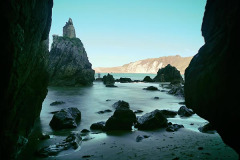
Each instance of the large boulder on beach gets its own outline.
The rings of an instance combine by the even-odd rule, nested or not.
[[[40,149],[36,152],[37,156],[41,157],[45,157],[54,156],[58,155],[60,152],[72,149],[75,150],[79,147],[82,141],[82,137],[81,137],[80,133],[71,133],[67,138],[62,141],[62,142],[47,146]]]
[[[172,82],[177,83],[175,82],[182,83],[183,81],[183,79],[180,73],[180,71],[178,71],[176,67],[172,66],[169,63],[166,67],[159,69],[156,76],[153,80],[157,82]]]
[[[140,117],[138,117],[137,122],[138,123],[134,126],[140,130],[148,130],[160,128],[168,126],[167,125],[167,121],[166,117],[162,114],[160,110],[157,109],[149,113],[147,113]]]
[[[110,130],[132,130],[132,127],[133,125],[136,121],[136,117],[135,113],[131,110],[129,109],[129,105],[126,105],[129,103],[119,103],[124,105],[119,105],[117,106],[115,111],[113,115],[106,121],[105,129],[109,131]]]
[[[90,127],[90,129],[95,130],[104,130],[106,122],[102,121],[101,122],[93,123]]]
[[[193,111],[185,106],[181,106],[178,111],[178,115],[179,115],[183,117],[188,117],[193,115],[195,113]]]
[[[76,128],[78,123],[81,119],[81,112],[76,108],[65,108],[67,109],[63,109],[53,115],[52,120],[50,122],[50,126],[54,129],[58,130],[58,129],[75,128]]]

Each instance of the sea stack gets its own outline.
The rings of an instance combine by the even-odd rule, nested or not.
[[[74,86],[91,85],[94,80],[94,75],[95,71],[92,69],[92,65],[89,61],[83,44],[80,39],[76,37],[74,26],[71,17],[63,28],[63,36],[53,35],[53,41],[50,52],[49,57],[48,69],[49,75],[49,86]]]

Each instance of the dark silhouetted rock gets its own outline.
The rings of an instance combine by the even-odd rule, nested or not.
[[[181,106],[178,111],[178,115],[179,115],[183,117],[188,117],[193,115],[195,113],[193,111],[185,106]]]
[[[167,127],[166,130],[166,131],[170,132],[174,132],[180,129],[180,128],[184,128],[184,126],[183,125],[173,124],[170,122],[169,122]]]
[[[154,97],[155,100],[156,98],[156,100],[160,98],[158,97]]]
[[[240,119],[239,94],[240,86],[234,82],[240,82],[240,76],[238,76],[240,70],[239,59],[239,55],[240,47],[239,43],[240,31],[240,4],[239,0],[220,0],[214,1],[208,0],[206,6],[202,26],[202,33],[205,43],[194,57],[185,72],[185,94],[186,106],[193,109],[197,114],[210,122],[215,128],[225,143],[235,149],[240,155],[240,139],[239,132],[233,131],[234,127],[239,126]],[[234,85],[234,87],[230,86]]]
[[[146,90],[155,91],[159,91],[159,89],[158,88],[153,86],[149,86],[149,87],[143,89]]]
[[[119,79],[120,83],[129,83],[133,81],[129,78],[121,78]]]
[[[108,101],[112,101],[109,99],[105,100]]]
[[[172,86],[171,90],[168,91],[168,93],[173,95],[176,96],[180,97],[184,97],[184,87],[182,86]]]
[[[113,110],[107,109],[103,111],[99,111],[96,113],[101,114],[108,113],[109,112],[113,112],[111,111]]]
[[[142,113],[144,111],[140,110],[138,110],[134,111],[135,114]]]
[[[143,80],[145,82],[154,82],[154,81],[150,76],[146,76]]]
[[[185,102],[180,102],[177,104],[184,105],[185,105]]]
[[[207,133],[212,134],[216,133],[216,131],[213,126],[209,123],[203,126],[198,128],[199,131],[203,133]]]
[[[67,138],[60,143],[59,143],[45,147],[44,147],[37,151],[37,155],[40,157],[44,157],[55,156],[59,154],[61,152],[67,150],[72,149],[76,150],[80,145],[82,141],[82,138],[80,134],[78,133],[71,133]]]
[[[114,103],[112,106],[113,108],[117,109],[124,108],[129,109],[130,107],[128,102],[123,101],[119,100],[119,101]]]
[[[96,78],[95,81],[103,81],[103,78]]]
[[[129,104],[126,102],[122,101],[118,101],[118,106],[117,104],[116,109],[114,113],[106,122],[106,130],[132,130],[132,127],[133,125],[136,121],[136,116],[133,111],[129,109]]]
[[[77,127],[77,123],[81,120],[81,112],[76,108],[66,108],[68,109],[63,109],[56,113],[54,115],[51,121],[50,122],[50,126],[54,129],[62,129],[71,128],[75,128]]]
[[[163,115],[164,116],[167,118],[174,118],[177,114],[179,112],[168,110],[160,110],[160,111]]]
[[[54,35],[50,53],[49,56],[49,65],[48,69],[50,77],[49,80],[49,85],[56,86],[74,86],[91,85],[94,80],[95,80],[94,76],[95,72],[92,68],[92,66],[88,59],[87,54],[83,45],[80,39],[78,38],[73,38],[65,37]]]
[[[153,80],[157,82],[172,82],[177,83],[175,82],[182,83],[183,81],[183,79],[180,73],[180,71],[178,71],[175,67],[170,65],[169,63],[165,68],[158,69],[160,70],[157,73],[157,75]]]
[[[104,86],[112,88],[116,87],[118,87],[113,84],[107,84]]]
[[[160,128],[168,126],[167,125],[167,120],[161,112],[160,110],[155,110],[149,113],[147,113],[140,117],[138,117],[136,126],[134,126],[140,130],[148,130]]]
[[[65,104],[65,102],[61,101],[57,101],[53,102],[49,105],[52,106],[53,106]]]
[[[93,123],[90,127],[90,129],[95,130],[104,130],[105,126],[105,123],[107,122],[102,121],[101,122]]]
[[[48,76],[46,64],[46,59],[48,59],[49,51],[48,52],[49,44],[48,37],[51,25],[52,15],[53,0],[43,0],[39,1],[1,1],[0,9],[1,13],[0,15],[2,23],[1,28],[1,58],[0,62],[1,74],[1,81],[0,86],[1,90],[0,101],[0,123],[1,127],[0,136],[1,140],[0,149],[0,159],[4,160],[11,159],[17,159],[17,157],[28,140],[28,137],[32,130],[35,120],[40,116],[40,112],[42,108],[42,103],[47,94]]]
[[[115,80],[112,75],[108,74],[106,75],[104,75],[103,78],[103,82],[105,85],[109,85],[109,86],[113,85],[114,87]]]
[[[50,135],[42,133],[39,137],[39,140],[43,140],[50,139]]]
[[[80,132],[82,133],[86,133],[91,132],[87,129],[84,129]]]

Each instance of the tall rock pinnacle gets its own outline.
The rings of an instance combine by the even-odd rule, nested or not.
[[[75,29],[73,25],[72,19],[70,17],[67,23],[66,21],[65,27],[64,25],[63,30],[63,36],[66,37],[72,38],[76,38]]]

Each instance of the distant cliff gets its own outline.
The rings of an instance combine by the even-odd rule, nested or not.
[[[169,64],[176,67],[180,72],[182,74],[184,74],[185,70],[189,64],[192,58],[193,57],[182,57],[178,55],[174,56],[170,56],[155,58],[147,59],[129,63],[122,66],[116,67],[105,68],[101,67],[94,68],[94,69],[96,72],[97,73],[157,73],[159,69],[160,69],[168,65]]]
[[[87,54],[83,45],[80,39],[74,37],[75,33],[75,30],[73,26],[72,21],[70,18],[69,20],[63,29],[63,37],[54,35],[53,37],[53,41],[49,57],[49,62],[48,69],[50,77],[49,81],[49,85],[54,86],[74,86],[87,85],[92,84],[92,83],[94,79],[94,71],[91,64],[88,59]],[[69,25],[70,29],[66,27],[68,27]]]

